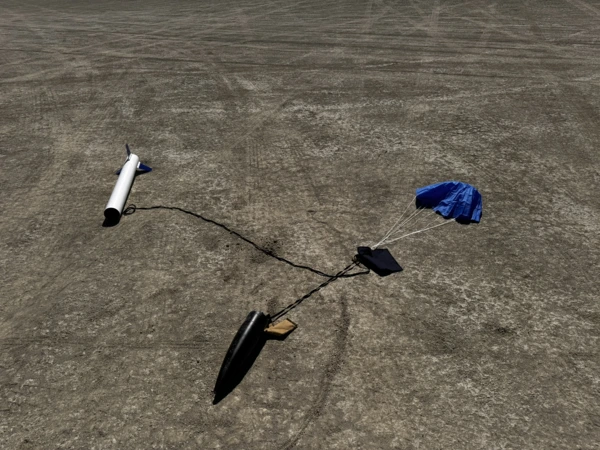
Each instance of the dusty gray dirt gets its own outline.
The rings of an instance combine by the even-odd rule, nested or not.
[[[209,2],[4,0],[0,6],[0,447],[7,449],[600,449],[600,263],[600,2],[579,0],[517,1],[213,1]],[[300,326],[285,342],[269,342],[241,385],[215,407],[211,393],[223,357],[238,326],[252,308],[273,313],[323,281],[323,277],[279,263],[219,228],[185,214],[167,210],[137,211],[112,228],[102,227],[103,211],[125,156],[125,142],[155,171],[136,179],[128,203],[183,207],[226,225],[284,258],[331,273],[349,264],[357,246],[379,239],[422,185],[452,178],[475,184],[484,196],[484,216],[480,225],[451,224],[389,246],[406,270],[384,279],[372,275],[334,282],[289,315]],[[408,231],[442,219],[429,215]]]

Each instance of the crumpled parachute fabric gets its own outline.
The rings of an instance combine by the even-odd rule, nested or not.
[[[453,218],[460,222],[480,222],[482,211],[482,196],[476,188],[466,183],[455,181],[447,181],[418,188],[416,191],[416,199],[417,207],[423,207],[430,208],[437,212],[447,219]]]

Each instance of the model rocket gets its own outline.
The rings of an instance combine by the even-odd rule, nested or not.
[[[105,218],[110,221],[117,222],[120,218],[135,176],[137,172],[151,172],[151,168],[141,163],[139,157],[131,152],[128,144],[126,144],[127,158],[125,163],[122,168],[117,171],[118,179],[113,191],[104,211]]]

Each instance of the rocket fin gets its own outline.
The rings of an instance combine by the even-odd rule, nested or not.
[[[150,167],[145,165],[140,162],[139,161],[137,168],[139,170],[144,172],[148,172],[152,171],[152,167],[151,169]]]

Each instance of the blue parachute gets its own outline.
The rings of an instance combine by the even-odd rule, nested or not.
[[[455,181],[447,181],[418,188],[416,191],[416,199],[417,207],[431,208],[446,218],[451,218],[455,219],[459,222],[479,222],[482,214],[482,199],[481,195],[476,188],[466,183]]]

